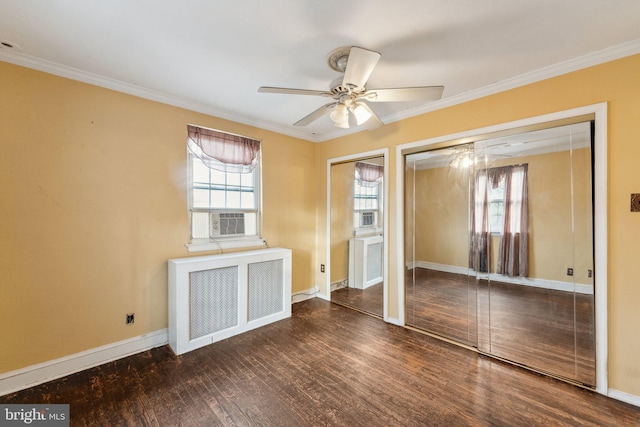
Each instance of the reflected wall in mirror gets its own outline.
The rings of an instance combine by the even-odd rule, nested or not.
[[[477,347],[480,351],[580,383],[595,386],[594,282],[592,180],[592,122],[584,122],[503,137],[479,139],[473,143],[408,155],[406,159],[406,246],[408,273],[405,288],[406,322],[419,328]]]
[[[407,324],[422,328],[446,337],[474,346],[477,342],[475,277],[468,274],[469,247],[469,213],[472,170],[468,167],[455,167],[460,160],[473,158],[473,145],[464,145],[449,149],[436,150],[408,156],[406,163],[406,196],[408,217],[404,222],[409,225],[405,251],[408,257],[408,276],[405,282],[405,317]]]
[[[330,262],[331,301],[372,314],[383,318],[383,250],[384,244],[382,235],[384,217],[383,206],[383,193],[384,157],[375,157],[366,159],[335,164],[331,165],[330,234],[331,247]]]

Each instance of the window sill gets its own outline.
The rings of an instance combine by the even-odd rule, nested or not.
[[[364,227],[362,228],[358,228],[354,229],[354,237],[362,237],[379,234],[382,234],[383,230],[381,227]]]
[[[221,240],[215,240],[217,241],[208,240],[196,241],[185,245],[189,252],[200,252],[241,248],[258,247],[266,247],[266,243],[264,239],[257,237],[252,238]]]

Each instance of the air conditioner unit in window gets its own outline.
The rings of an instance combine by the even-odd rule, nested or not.
[[[370,227],[376,225],[377,216],[375,211],[362,211],[360,214],[359,226],[362,227]]]
[[[226,237],[245,236],[245,220],[244,213],[238,212],[231,212],[227,213],[211,213],[211,238],[222,237]]]

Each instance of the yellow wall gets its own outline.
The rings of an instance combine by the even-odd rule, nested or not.
[[[167,259],[192,255],[186,249],[189,237],[186,190],[186,124],[193,123],[263,140],[263,235],[271,247],[281,246],[293,249],[293,292],[310,288],[315,284],[311,269],[316,231],[312,219],[315,215],[315,144],[274,133],[0,62],[0,249],[0,373],[61,357],[167,327]],[[137,314],[134,325],[125,326],[125,315],[130,312]]]
[[[548,280],[591,284],[593,279],[588,277],[587,270],[593,271],[590,176],[591,156],[589,148],[570,151],[556,152],[538,155],[517,157],[516,163],[528,163],[529,227],[529,277]],[[440,167],[416,171],[415,197],[416,215],[416,260],[466,268],[468,263],[469,227],[471,213],[469,209],[469,181],[474,179],[467,168]],[[492,272],[496,271],[499,237],[492,236]],[[512,164],[514,159],[500,159],[492,162],[490,168]],[[570,277],[565,274],[568,267],[574,268],[574,276]],[[572,194],[575,202],[572,207]]]
[[[390,189],[396,188],[396,145],[407,143],[593,104],[608,102],[608,215],[609,363],[609,387],[640,397],[640,337],[635,327],[640,321],[640,311],[637,307],[640,300],[640,287],[635,269],[640,252],[636,243],[640,238],[640,214],[629,212],[629,193],[639,192],[640,170],[636,164],[640,154],[640,145],[637,141],[640,130],[640,54],[585,69],[386,125],[373,132],[362,132],[319,144],[317,148],[316,168],[320,182],[325,179],[323,165],[330,158],[389,147]],[[398,267],[395,255],[399,243],[396,237],[396,196],[392,190],[389,199],[390,260],[389,267],[389,318],[398,317],[397,281]],[[318,213],[318,262],[326,262],[326,188],[320,187],[317,193]],[[320,292],[326,292],[324,276],[316,270],[316,282],[323,285]]]
[[[440,167],[415,171],[415,237],[415,251],[416,261],[424,261],[444,265],[467,268],[469,258],[469,248],[470,182],[473,178],[470,168]]]

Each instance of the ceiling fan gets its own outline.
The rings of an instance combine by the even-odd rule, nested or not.
[[[358,126],[364,124],[370,131],[384,124],[367,103],[370,102],[434,101],[441,98],[444,86],[436,86],[410,87],[377,89],[367,89],[365,85],[374,68],[381,57],[380,53],[358,47],[348,47],[335,48],[328,56],[329,66],[336,71],[344,73],[344,77],[335,79],[331,82],[329,91],[284,88],[263,86],[258,89],[259,92],[304,95],[320,96],[333,98],[335,101],[326,104],[296,122],[293,126],[306,126],[328,113],[335,126],[342,128],[349,128],[350,112]]]

